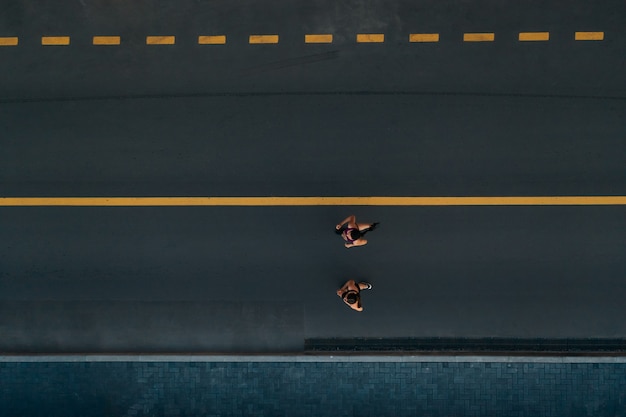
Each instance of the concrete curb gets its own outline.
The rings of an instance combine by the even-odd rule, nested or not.
[[[41,362],[66,362],[71,363],[94,362],[248,362],[253,363],[257,362],[324,363],[360,362],[383,363],[395,363],[399,362],[408,363],[418,362],[433,363],[572,363],[626,363],[626,356],[525,356],[521,355],[515,356],[439,355],[225,355],[195,355],[191,354],[183,355],[134,354],[130,355],[118,354],[93,354],[83,355],[74,354],[70,355],[0,355],[0,363],[11,362],[15,363],[26,362],[30,363]]]

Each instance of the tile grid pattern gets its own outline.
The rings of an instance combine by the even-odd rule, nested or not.
[[[407,362],[324,362],[189,362],[36,362],[0,362],[0,414],[8,416],[232,416],[541,416],[626,416],[626,363],[583,363]]]

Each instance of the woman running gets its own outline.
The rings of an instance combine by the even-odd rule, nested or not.
[[[360,312],[364,310],[361,304],[360,294],[361,290],[367,290],[372,288],[372,285],[366,282],[359,282],[358,284],[353,280],[348,280],[341,288],[337,290],[337,295],[350,307],[355,310]]]
[[[342,236],[345,242],[344,246],[347,248],[358,246],[363,246],[369,242],[363,236],[368,232],[375,230],[375,229],[379,223],[357,223],[354,214],[345,219],[340,223],[336,225],[336,233]]]

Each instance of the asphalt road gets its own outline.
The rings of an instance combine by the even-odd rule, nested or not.
[[[115,6],[92,2],[61,6],[27,0],[3,9],[0,37],[19,37],[19,45],[0,49],[0,196],[453,196],[626,195],[626,102],[624,2],[576,2],[564,7],[528,2],[503,6],[500,2],[341,2],[233,3],[140,2]],[[624,297],[626,293],[626,219],[623,206],[549,207],[118,207],[0,207],[0,350],[6,352],[237,352],[300,351],[306,337],[626,337]],[[383,223],[366,247],[346,250],[332,231],[334,224],[349,213]],[[364,295],[364,313],[351,312],[333,293],[348,278],[369,280],[375,289]],[[550,31],[549,42],[521,42],[516,38],[521,31]],[[250,45],[247,35],[279,33],[278,45]],[[304,33],[334,33],[333,44],[304,44]],[[120,35],[120,46],[91,46],[92,35]],[[409,33],[440,33],[439,43],[408,43]],[[197,35],[227,34],[225,45],[197,45]],[[494,32],[494,42],[463,42],[465,32]],[[176,35],[175,45],[145,45],[146,35]],[[355,43],[356,33],[385,33],[384,43]],[[68,46],[41,46],[41,36],[71,36]],[[575,31],[603,31],[603,41],[576,41]]]
[[[625,337],[624,321],[626,221],[622,207],[360,208],[358,215],[383,222],[366,247],[346,250],[332,230],[333,223],[352,208],[3,208],[2,229],[1,325],[3,350],[40,351],[301,351],[304,338],[327,337],[551,337]],[[348,278],[368,280],[375,288],[363,295],[364,313],[351,312],[333,293]]]
[[[9,103],[0,104],[3,123],[3,151],[0,155],[0,182],[5,196],[278,196],[465,195],[624,195],[626,184],[625,158],[626,154],[626,100],[610,99],[418,95],[304,95],[142,99]]]
[[[625,97],[626,37],[624,33],[626,6],[622,0],[593,1],[577,0],[563,4],[539,0],[508,2],[499,1],[384,0],[308,1],[278,0],[270,3],[251,0],[230,1],[150,0],[116,3],[95,0],[60,4],[39,0],[22,0],[3,5],[0,15],[0,36],[19,37],[18,47],[0,47],[0,97],[5,100],[184,95],[301,92],[367,92],[495,94]],[[261,45],[249,44],[248,36],[258,34],[278,34],[278,44]],[[519,42],[519,32],[549,32],[549,41]],[[304,44],[304,34],[333,34],[332,44]],[[438,43],[409,43],[409,34],[438,33]],[[464,42],[464,33],[494,33],[494,42]],[[198,45],[198,35],[225,35],[225,45]],[[120,46],[93,46],[93,36],[120,36]],[[68,46],[41,46],[43,36],[69,36]],[[146,36],[175,36],[175,45],[146,45]],[[385,34],[384,43],[356,43],[356,34]],[[575,32],[603,32],[603,41],[575,41]]]

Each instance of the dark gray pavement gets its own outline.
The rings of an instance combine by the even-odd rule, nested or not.
[[[450,195],[624,195],[626,191],[626,99],[559,98],[428,95],[303,94],[236,97],[138,99],[0,104],[3,151],[0,155],[0,184],[4,196],[293,196]]]
[[[23,0],[4,5],[0,14],[0,36],[20,36],[20,45],[14,48],[0,48],[0,98],[7,100],[54,98],[153,95],[270,92],[316,92],[359,91],[589,96],[625,97],[626,35],[624,29],[626,6],[622,0],[553,2],[481,0],[477,1],[403,0],[292,1],[286,0],[263,2],[249,0],[229,1],[135,0],[132,4],[95,1],[52,3],[42,0]],[[496,41],[485,43],[463,43],[464,32],[494,32]],[[518,33],[547,30],[551,34],[549,42],[518,42]],[[410,44],[409,33],[440,33],[440,42],[431,44]],[[279,34],[278,45],[249,45],[248,36],[253,34]],[[310,33],[332,33],[334,43],[326,45],[304,44],[304,35]],[[385,33],[385,44],[355,44],[356,33]],[[41,47],[41,36],[71,36],[71,44],[66,47]],[[176,35],[176,44],[169,46],[146,46],[146,37],[152,35]],[[575,31],[603,31],[606,39],[600,42],[574,41]],[[197,45],[198,35],[227,35],[227,44],[217,46]],[[113,35],[122,37],[120,46],[92,46],[92,36]]]
[[[20,46],[0,49],[0,196],[355,196],[624,195],[626,191],[626,78],[624,74],[624,2],[576,2],[562,8],[538,2],[517,3],[389,2],[281,2],[271,5],[256,2],[164,3],[137,2],[116,6],[91,1],[62,6],[27,0],[4,8],[0,18],[0,36],[20,36]],[[527,207],[55,208],[0,208],[0,350],[30,352],[97,351],[170,352],[175,351],[292,352],[301,350],[306,337],[625,337],[626,219],[623,206],[609,207]],[[367,247],[346,251],[332,231],[333,224],[350,213],[383,223]],[[365,313],[351,312],[333,293],[348,278],[369,279],[376,289],[364,295]],[[496,42],[472,44],[462,42],[462,32],[495,32]],[[434,44],[408,44],[408,33],[439,32],[442,40]],[[550,42],[520,43],[518,31],[551,31]],[[248,45],[248,34],[279,33],[279,45]],[[304,33],[334,32],[332,45],[305,45]],[[195,39],[203,34],[227,34],[226,46],[198,46]],[[604,42],[574,42],[573,31],[605,31]],[[355,44],[355,34],[384,31],[385,44]],[[41,47],[40,36],[71,35],[69,47]],[[177,35],[176,46],[146,46],[146,35]],[[97,47],[90,44],[92,35],[121,35],[120,46]]]
[[[352,208],[3,208],[0,331],[3,351],[90,351],[205,352],[302,351],[305,337],[504,337],[527,338],[591,337],[626,338],[624,320],[626,224],[623,207],[360,208],[359,215],[384,222],[366,247],[346,250],[332,231],[334,221]],[[364,294],[364,313],[351,312],[333,293],[347,279],[352,278],[372,281],[375,290]]]

